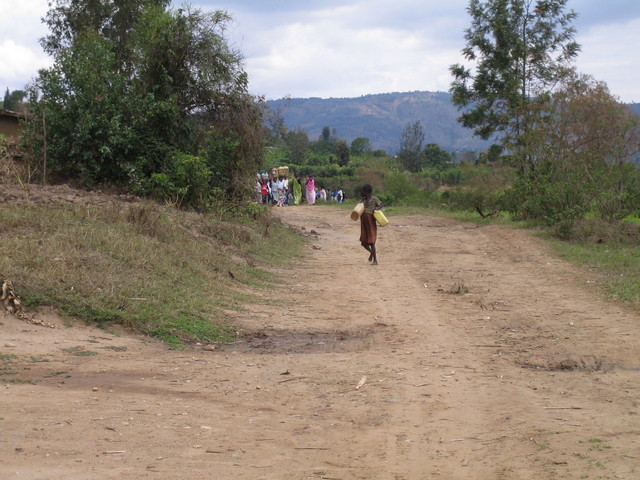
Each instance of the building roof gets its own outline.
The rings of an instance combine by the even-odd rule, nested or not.
[[[18,119],[27,119],[28,115],[21,113],[9,110],[4,109],[0,109],[0,115],[3,116],[14,117]]]

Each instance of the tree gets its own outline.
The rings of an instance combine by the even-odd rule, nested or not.
[[[123,73],[132,74],[134,69],[132,57],[134,49],[131,37],[134,33],[143,12],[150,7],[155,7],[165,10],[170,4],[170,0],[49,0],[49,9],[44,19],[49,29],[49,34],[39,40],[43,48],[50,55],[55,56],[60,50],[71,47],[79,36],[91,31],[109,41],[112,46],[119,72]]]
[[[135,102],[127,101],[126,81],[123,76],[115,72],[116,66],[115,57],[110,48],[110,43],[94,33],[88,31],[76,41],[73,46],[59,51],[53,67],[40,71],[37,85],[44,99],[31,107],[36,119],[46,118],[47,152],[49,167],[56,167],[81,178],[87,183],[106,182],[121,183],[126,181],[133,166],[132,161],[140,152],[136,147],[137,140],[136,125],[131,119],[137,113],[132,108]]]
[[[532,162],[516,184],[513,191],[512,211],[523,217],[539,219],[551,223],[574,220],[594,211],[607,220],[621,219],[637,210],[640,199],[640,172],[632,160],[638,153],[640,146],[640,118],[610,94],[605,84],[585,75],[574,74],[552,97],[542,121],[528,131],[525,140]]]
[[[285,141],[290,151],[290,157],[292,162],[299,165],[304,164],[309,154],[309,141],[307,133],[301,130],[296,131],[288,131]]]
[[[2,108],[13,111],[23,111],[24,100],[26,96],[26,92],[22,90],[15,90],[11,92],[7,87],[5,92],[4,99],[2,104]]]
[[[425,147],[422,153],[423,157],[423,165],[431,168],[442,169],[452,163],[452,155],[435,143],[428,143]]]
[[[52,0],[45,20],[52,32],[41,40],[43,47],[54,56],[53,66],[40,72],[36,85],[42,95],[34,107],[40,119],[46,119],[51,164],[75,173],[87,182],[114,182],[135,187],[144,193],[152,176],[157,180],[166,177],[166,185],[171,186],[171,175],[181,182],[185,171],[197,171],[203,164],[191,156],[202,154],[208,162],[199,178],[210,178],[210,187],[221,188],[226,196],[240,196],[261,162],[263,147],[262,100],[249,94],[247,76],[242,67],[242,55],[228,44],[224,32],[231,17],[222,11],[206,12],[186,6],[176,10],[167,10],[169,0]],[[45,133],[43,124],[32,137],[35,144]],[[198,193],[189,198],[202,198]]]
[[[422,149],[422,144],[424,140],[424,133],[420,121],[418,121],[406,125],[402,132],[400,148],[398,155],[398,161],[405,169],[411,172],[419,172],[422,168],[422,157],[421,153]]]
[[[356,137],[351,143],[350,151],[352,155],[356,156],[360,156],[367,155],[372,151],[369,138],[363,137]]]
[[[573,39],[576,30],[570,25],[577,15],[573,10],[565,11],[567,0],[470,0],[468,10],[472,20],[471,26],[465,31],[466,46],[461,52],[469,65],[456,64],[449,67],[454,79],[450,89],[455,104],[464,111],[458,120],[466,127],[474,129],[474,133],[485,140],[496,134],[501,137],[503,144],[510,147],[517,145],[523,134],[534,124],[539,113],[555,85],[567,75],[570,62],[578,54],[580,47]]]
[[[350,150],[345,140],[338,140],[336,143],[336,148],[335,153],[338,159],[338,164],[343,167],[348,165],[350,158]]]
[[[311,145],[313,152],[319,154],[331,154],[336,153],[337,143],[339,139],[336,129],[332,129],[328,126],[324,126],[318,139],[318,140]]]

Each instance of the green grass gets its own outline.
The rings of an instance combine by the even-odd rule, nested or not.
[[[66,315],[76,317],[105,328],[112,324],[119,324],[139,332],[160,338],[175,349],[194,342],[228,342],[236,337],[234,326],[225,321],[225,310],[241,310],[243,304],[253,301],[252,290],[271,288],[269,268],[273,264],[284,265],[299,252],[303,241],[263,212],[253,212],[251,217],[235,213],[233,217],[221,214],[202,214],[180,211],[152,203],[99,206],[4,206],[0,213],[0,271],[4,277],[11,280],[16,291],[28,308],[40,305],[53,305]],[[267,237],[266,224],[270,224]]]
[[[631,305],[640,308],[640,249],[636,246],[612,243],[583,244],[553,240],[551,243],[561,257],[574,264],[588,268],[593,276],[588,280],[598,282],[606,293]]]

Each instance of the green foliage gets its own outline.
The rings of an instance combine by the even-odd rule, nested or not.
[[[563,222],[567,224],[593,213],[609,221],[620,220],[637,210],[640,199],[640,171],[637,165],[630,162],[640,142],[640,120],[611,96],[605,85],[586,76],[575,76],[554,94],[544,122],[529,131],[526,136],[527,154],[533,161],[514,185],[507,197],[509,211],[521,218],[538,220],[548,224]]]
[[[422,153],[423,157],[423,161],[422,165],[425,167],[440,169],[446,168],[452,161],[452,155],[434,143],[428,143],[425,147]]]
[[[212,174],[208,168],[206,160],[200,157],[188,155],[181,153],[176,153],[172,166],[172,170],[168,173],[152,173],[146,183],[149,194],[155,198],[179,207],[188,207],[202,210],[210,204],[210,197],[215,190],[211,189],[210,181]]]
[[[565,11],[567,0],[470,0],[468,10],[472,20],[471,26],[465,31],[466,45],[462,52],[464,59],[474,65],[471,69],[461,64],[452,65],[450,70],[454,78],[450,91],[453,95],[453,102],[464,110],[459,120],[465,127],[474,129],[474,134],[485,139],[501,133],[503,143],[510,145],[518,144],[519,139],[535,122],[540,105],[544,105],[550,91],[558,81],[566,76],[565,65],[579,53],[579,45],[573,41],[575,30],[569,25],[578,15],[573,11]]]
[[[132,115],[124,77],[116,72],[117,64],[108,42],[94,34],[88,33],[78,38],[74,46],[60,52],[53,67],[41,71],[38,84],[44,99],[31,107],[35,117],[47,122],[40,125],[47,135],[47,157],[50,167],[59,168],[79,177],[89,184],[104,182],[122,183],[127,180],[131,159],[136,157],[135,148],[135,129],[130,120]],[[43,156],[43,144],[36,144],[35,149]]]
[[[167,0],[144,0],[140,2],[121,2],[113,0],[53,0],[46,18],[51,33],[42,40],[44,49],[55,56],[53,66],[41,71],[35,86],[42,94],[39,99],[33,94],[32,111],[36,119],[28,133],[31,152],[47,161],[47,166],[77,177],[87,184],[110,183],[128,187],[139,193],[147,191],[183,205],[200,208],[205,204],[204,185],[220,191],[229,199],[243,198],[250,193],[247,185],[263,161],[262,101],[247,94],[247,77],[242,69],[240,53],[231,48],[224,37],[225,25],[232,19],[224,12],[205,13],[189,6],[167,11]],[[196,153],[207,160],[202,162]]]
[[[267,147],[264,151],[264,160],[262,166],[264,170],[269,170],[275,167],[289,165],[291,164],[286,147]]]
[[[384,181],[384,192],[394,197],[394,201],[402,202],[413,196],[415,198],[420,190],[411,180],[410,175],[406,172],[396,172],[389,175]]]
[[[489,167],[469,165],[464,165],[450,170],[458,179],[458,184],[453,188],[447,189],[441,192],[440,197],[441,203],[445,204],[449,209],[458,210],[474,211],[483,216],[494,215],[504,209],[504,192],[512,183],[515,171],[508,167]]]
[[[338,164],[341,166],[347,166],[350,160],[350,151],[348,146],[344,140],[340,140],[336,142],[335,149],[335,153],[338,159]]]
[[[226,182],[233,167],[234,156],[239,144],[238,140],[223,133],[213,129],[209,136],[209,142],[206,149],[207,165],[211,172],[212,176],[212,185],[221,188],[226,188]]]
[[[389,193],[380,193],[376,195],[382,202],[386,207],[388,207],[392,206],[397,203],[396,197],[393,194]]]
[[[422,144],[424,140],[424,133],[420,121],[418,121],[406,125],[402,132],[400,146],[400,150],[398,154],[398,161],[403,168],[410,172],[417,172],[421,170],[423,165],[423,158],[421,154],[422,150]]]
[[[431,186],[435,189],[438,186],[454,186],[461,183],[463,174],[463,169],[459,166],[450,166],[444,169],[439,168],[435,169],[425,168],[420,174],[420,176],[428,180]]]
[[[372,150],[371,147],[369,138],[363,137],[358,137],[351,141],[350,151],[353,156],[362,156],[370,154]]]
[[[310,141],[305,131],[288,131],[285,140],[286,145],[289,149],[290,162],[298,165],[305,164],[308,158],[310,150]]]

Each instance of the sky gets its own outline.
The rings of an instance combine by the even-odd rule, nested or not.
[[[468,0],[193,0],[188,3],[203,10],[226,10],[233,18],[226,31],[227,41],[244,55],[244,69],[248,73],[250,92],[270,100],[286,97],[299,98],[342,98],[381,93],[418,91],[448,91],[452,80],[448,67],[463,61],[464,31],[471,23],[467,12]],[[625,103],[640,102],[640,0],[568,0],[567,7],[580,14],[573,24],[577,31],[575,38],[582,48],[576,63],[577,70],[606,83],[611,93]],[[47,0],[0,0],[0,91],[22,89],[37,75],[38,69],[49,66],[51,62],[39,46],[38,39],[48,32],[41,20],[47,10]],[[185,2],[174,0],[174,8]]]

